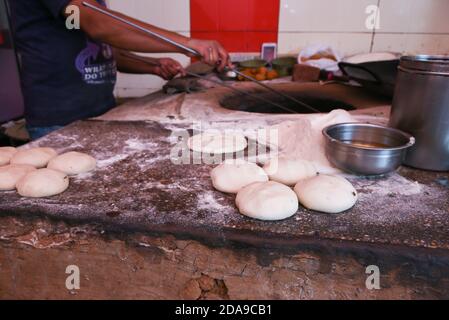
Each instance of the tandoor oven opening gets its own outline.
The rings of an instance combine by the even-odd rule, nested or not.
[[[249,96],[238,93],[234,93],[224,96],[220,101],[220,105],[225,108],[232,110],[259,113],[272,113],[274,114],[287,113],[287,111],[268,102],[264,102]],[[313,107],[321,112],[326,113],[336,109],[341,109],[349,111],[357,109],[355,107],[348,103],[329,97],[321,95],[315,92],[308,93],[306,92],[295,92],[291,90],[285,90],[284,92],[295,99]],[[251,90],[250,93],[266,100],[273,102],[298,113],[311,113],[312,111],[294,101],[271,92],[259,90]]]

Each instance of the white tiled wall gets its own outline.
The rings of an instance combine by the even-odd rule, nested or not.
[[[122,13],[163,28],[178,32],[190,32],[190,0],[107,0],[108,4],[111,9],[118,11]]]
[[[309,44],[322,43],[331,45],[344,54],[374,51],[391,51],[415,54],[416,53],[449,54],[449,0],[340,0],[336,1],[326,0],[281,0],[280,24],[279,29],[279,47],[280,53],[296,53]],[[366,28],[365,23],[367,16],[365,10],[368,5],[379,5],[380,11],[380,29],[372,30]]]
[[[345,55],[363,52],[376,51],[389,51],[411,53],[449,54],[449,0],[280,0],[279,50],[280,54],[296,53],[307,45],[319,43],[330,44]],[[190,0],[108,0],[108,4],[113,9],[161,27],[188,35],[190,31]],[[117,96],[141,96],[153,91],[160,89],[164,82],[155,76],[145,75],[128,75],[120,74],[116,90]],[[366,28],[365,23],[367,16],[365,10],[368,5],[379,5],[380,11],[380,29],[374,31]],[[173,57],[185,65],[189,63],[189,59],[182,55],[163,55]]]
[[[441,33],[449,34],[449,0],[381,0],[381,12],[382,16],[381,33],[424,33],[437,34]]]
[[[110,8],[135,18],[166,29],[180,33],[186,36],[190,35],[190,0],[108,0],[109,9]],[[165,81],[156,76],[150,75],[139,75],[119,74],[115,92],[116,96],[121,97],[139,97],[158,90],[164,85]],[[149,54],[149,56],[159,57],[170,57],[178,61],[185,66],[190,63],[190,59],[181,54]]]
[[[365,16],[364,12],[366,7],[376,1],[376,0],[289,0],[281,0],[280,9],[280,20],[279,31],[282,32],[333,32],[369,32],[365,27]],[[358,12],[361,14],[356,14]]]
[[[392,51],[409,53],[414,54],[449,54],[449,34],[399,34],[381,33],[375,35],[373,51]]]

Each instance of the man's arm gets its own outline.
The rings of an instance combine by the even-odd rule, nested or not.
[[[99,6],[95,0],[73,0],[67,5],[75,5],[79,7],[80,11],[80,28],[92,38],[108,44],[114,47],[131,51],[152,53],[157,52],[178,52],[186,54],[183,50],[140,31],[128,25],[93,10],[82,5],[83,1]],[[230,64],[229,56],[225,49],[216,41],[211,41],[191,39],[170,31],[162,29],[108,9],[103,8],[140,26],[149,29],[199,52],[203,56],[205,63],[214,64],[220,63],[219,68],[221,69]],[[63,13],[68,16],[64,7]]]
[[[127,51],[120,49],[114,49],[114,56],[117,63],[118,70],[121,72],[135,74],[153,74],[159,76],[165,80],[169,80],[173,78],[178,74],[185,75],[183,67],[175,60],[168,58],[154,58],[139,56]],[[139,59],[134,59],[133,56],[135,56]]]

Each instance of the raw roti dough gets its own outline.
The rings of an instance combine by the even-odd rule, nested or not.
[[[64,173],[54,170],[45,168],[33,171],[24,176],[17,184],[17,190],[20,195],[24,197],[30,197],[34,198],[47,197],[53,196],[59,194],[63,192],[68,188],[69,184],[69,180],[68,176]]]
[[[240,162],[225,161],[225,162],[214,168],[211,172],[211,177],[214,188],[220,191],[228,193],[237,193],[239,190],[248,185],[255,182],[268,182],[268,177],[264,170],[256,164],[244,161]]]
[[[24,149],[20,150],[16,153],[15,153],[10,162],[12,164],[22,164],[29,165],[33,166],[37,168],[41,168],[46,167],[49,161],[57,155],[57,153],[54,149],[50,148],[38,147],[39,148]]]
[[[272,181],[267,182],[259,182],[253,183],[241,189],[238,193],[236,199],[236,204],[241,214],[245,215],[252,218],[271,221],[282,220],[290,217],[296,213],[298,209],[298,199],[295,193],[288,187],[282,184]]]
[[[339,213],[348,210],[354,206],[358,198],[357,192],[350,182],[341,176],[319,175],[319,176],[298,182],[294,189],[298,197],[301,204],[305,207],[312,210],[327,213]]]
[[[84,153],[72,151],[60,155],[52,159],[48,164],[47,168],[60,171],[65,173],[69,175],[74,175],[83,173],[88,172],[94,170],[96,166],[96,159]]]
[[[238,152],[244,150],[247,146],[247,141],[244,135],[239,133],[208,133],[206,132],[193,136],[189,138],[187,143],[189,148],[194,151],[198,152],[214,154],[221,154]]]
[[[292,159],[280,157],[271,159],[264,167],[265,172],[269,175],[270,180],[274,181],[290,186],[294,186],[298,181],[316,176],[317,174],[317,170],[313,163],[309,161],[297,159]]]
[[[17,151],[17,149],[13,147],[0,147],[0,166],[8,165],[9,164],[11,159],[13,156]]]
[[[27,174],[32,171],[37,169],[32,166],[26,165],[8,165],[0,168],[0,190],[4,191],[15,190],[17,182]]]

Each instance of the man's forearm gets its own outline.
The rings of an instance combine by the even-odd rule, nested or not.
[[[134,54],[121,49],[114,49],[114,56],[117,63],[118,71],[125,73],[136,74],[154,74],[155,72],[157,62],[156,59],[145,57],[139,56],[139,60],[131,58]],[[148,64],[140,60],[144,59],[148,61]]]
[[[172,79],[178,75],[185,76],[186,74],[181,64],[175,60],[168,58],[158,58],[143,57],[129,52],[122,49],[114,49],[114,55],[118,66],[118,70],[125,73],[143,74],[154,74],[166,80]]]
[[[97,2],[93,0],[72,0],[69,5],[77,5],[80,10],[81,28],[90,36],[95,39],[111,45],[111,46],[131,51],[144,52],[183,52],[183,50],[162,41],[150,35],[148,35],[108,16],[104,15],[82,5],[82,1],[86,1],[94,5],[99,6]],[[149,29],[180,43],[187,45],[189,38],[183,36],[134,19],[117,12],[109,10],[116,15],[127,19],[141,26]]]

